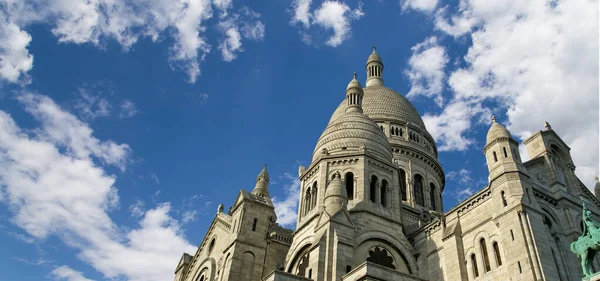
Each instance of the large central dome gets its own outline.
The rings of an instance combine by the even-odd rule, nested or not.
[[[421,117],[413,105],[404,97],[392,89],[382,86],[370,86],[363,88],[364,94],[363,102],[362,106],[364,114],[375,120],[383,120],[387,119],[391,121],[399,121],[403,123],[410,123],[415,125],[426,131],[426,129]],[[344,113],[347,106],[344,100],[338,107],[330,119],[329,123],[336,119]]]

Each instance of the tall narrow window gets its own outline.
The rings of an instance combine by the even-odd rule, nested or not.
[[[478,277],[479,275],[477,264],[476,258],[475,254],[471,254],[471,262],[473,271],[473,275],[474,277]]]
[[[386,180],[382,180],[381,190],[380,193],[380,197],[381,203],[385,208],[387,204],[387,189],[388,183]]]
[[[522,273],[522,268],[520,262],[518,262],[519,273]]]
[[[370,194],[370,199],[372,202],[376,202],[376,193],[377,177],[373,175],[371,179],[370,186],[370,191],[369,196]]]
[[[352,172],[349,172],[345,174],[345,180],[346,190],[348,198],[348,200],[353,200],[354,190],[354,176]]]
[[[406,172],[402,169],[400,169],[399,178],[399,184],[401,195],[401,200],[406,201],[407,199],[406,180]]]
[[[257,222],[257,218],[254,218],[252,226],[252,231],[256,231]]]
[[[346,268],[346,272],[344,273],[349,273],[352,269],[353,268],[349,265],[347,265]]]
[[[315,207],[316,205],[318,190],[317,182],[314,182],[312,189],[312,200],[311,209]]]
[[[497,162],[498,161],[497,156],[495,151],[493,152],[494,162]]]
[[[507,158],[508,157],[506,147],[503,147],[504,157]]]
[[[493,247],[495,255],[497,266],[501,266],[502,264],[502,262],[499,247],[497,242],[494,242],[493,245]]]
[[[514,234],[512,229],[510,230],[512,241],[514,241]]]
[[[481,255],[482,253],[483,262],[485,271],[487,272],[491,270],[487,249],[485,241],[486,240],[482,238],[480,241]]]
[[[417,174],[417,175],[414,176],[414,192],[415,202],[420,205],[423,206],[424,206],[423,190],[423,182],[422,184],[423,179],[422,176]]]
[[[504,191],[501,191],[502,202],[504,207],[508,206],[507,205],[507,201],[506,198],[505,193]]]
[[[436,210],[435,195],[435,185],[432,183],[430,183],[430,189],[429,194],[431,209]]]

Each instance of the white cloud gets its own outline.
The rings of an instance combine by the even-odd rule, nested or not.
[[[462,151],[467,149],[478,142],[474,139],[466,136],[470,131],[474,116],[479,114],[480,115],[489,111],[483,108],[479,105],[474,105],[461,101],[453,101],[445,106],[442,113],[436,114],[426,113],[422,118],[430,134],[434,137],[439,151]]]
[[[112,107],[109,101],[105,98],[99,95],[95,95],[88,89],[82,87],[78,89],[78,93],[82,97],[76,101],[74,106],[80,113],[83,118],[88,120],[92,120],[96,118],[101,117],[109,116]]]
[[[226,20],[219,22],[218,29],[223,33],[223,37],[219,43],[218,48],[221,52],[224,61],[230,62],[236,58],[238,53],[243,51],[242,46],[242,37],[254,41],[259,41],[263,39],[265,35],[265,25],[259,20],[260,14],[247,7],[243,7],[240,14],[235,14]]]
[[[129,210],[132,216],[136,218],[141,217],[143,216],[145,212],[144,207],[145,207],[145,203],[143,201],[139,200],[138,199],[135,203],[129,206]]]
[[[471,173],[471,171],[465,169],[461,169],[457,171],[452,171],[448,173],[446,175],[448,179],[457,182],[461,184],[466,185],[470,184],[472,180]]]
[[[437,41],[437,37],[433,36],[428,38],[424,41],[412,47],[412,55],[408,62],[408,69],[404,72],[409,78],[411,82],[411,88],[406,97],[415,97],[421,95],[435,99],[436,103],[442,107],[443,103],[442,91],[444,87],[445,79],[444,69],[449,60],[444,47],[440,46]]]
[[[288,173],[285,173],[283,177],[284,181],[285,180],[290,182],[284,186],[285,197],[281,200],[276,197],[271,198],[275,207],[275,211],[277,215],[277,222],[283,226],[290,227],[294,227],[297,219],[297,210],[299,198],[300,184],[300,180]]]
[[[445,120],[441,117],[456,116],[456,104],[462,104],[462,111],[466,116],[459,120],[469,123],[482,119],[481,115],[490,113],[483,108],[492,105],[496,113],[506,113],[508,128],[512,134],[522,139],[543,128],[543,121],[549,121],[555,130],[571,148],[571,154],[577,167],[576,173],[589,188],[593,186],[593,175],[599,171],[599,122],[598,13],[597,2],[581,0],[548,2],[544,0],[522,1],[496,1],[466,0],[461,1],[456,13],[449,13],[446,7],[436,13],[436,27],[452,36],[470,35],[472,44],[464,58],[466,65],[451,72],[447,81],[453,92],[450,103],[439,116],[429,115],[434,120]],[[470,126],[457,126],[456,137],[450,138],[450,146],[443,138],[439,141],[450,149],[463,150],[469,146],[451,145],[454,141],[468,134]],[[469,111],[475,107],[475,113]]]
[[[157,42],[166,37],[173,39],[168,58],[171,68],[185,72],[190,83],[194,83],[200,74],[200,63],[212,48],[204,34],[206,29],[206,20],[212,17],[214,6],[220,13],[219,18],[227,21],[228,11],[232,6],[231,0],[185,0],[146,0],[138,1],[90,0],[24,1],[0,0],[0,5],[4,6],[0,13],[0,73],[0,77],[14,83],[33,67],[33,58],[27,48],[32,38],[24,29],[31,24],[47,24],[59,42],[79,44],[87,43],[103,48],[108,40],[114,40],[120,44],[124,50],[129,50],[140,38],[148,37]],[[264,35],[264,26],[261,22],[256,28],[262,27]]]
[[[171,208],[169,203],[159,204],[156,208],[145,211],[138,227],[133,229],[118,226],[108,215],[119,204],[116,186],[116,177],[108,173],[102,164],[125,168],[130,150],[128,146],[110,141],[102,141],[92,136],[92,130],[74,116],[60,108],[49,98],[41,95],[26,93],[17,98],[41,125],[34,130],[22,130],[6,112],[0,111],[0,167],[0,186],[6,196],[5,200],[13,214],[11,221],[38,241],[54,235],[79,252],[77,257],[88,263],[108,279],[121,278],[134,281],[154,281],[172,279],[174,266],[183,252],[192,252],[196,249],[183,237],[179,223],[169,215]]]
[[[402,10],[411,9],[423,12],[432,12],[435,8],[437,5],[438,0],[400,0],[401,4]]]
[[[55,280],[72,281],[93,281],[93,280],[85,278],[83,275],[83,273],[72,269],[68,266],[64,265],[54,269],[51,273],[53,276]]]
[[[120,110],[119,117],[122,119],[129,118],[139,114],[140,112],[137,108],[137,106],[130,100],[123,100],[123,101],[120,106]]]
[[[329,0],[321,3],[321,6],[311,13],[310,10],[311,0],[297,0],[292,3],[292,14],[291,24],[302,23],[304,30],[300,32],[302,41],[309,45],[313,43],[313,37],[309,33],[310,27],[314,25],[321,27],[323,29],[333,31],[333,35],[328,38],[325,43],[332,47],[336,47],[340,45],[351,36],[351,28],[350,24],[352,20],[357,20],[364,16],[363,5],[359,0],[357,9],[352,9],[346,4],[342,2]]]
[[[15,83],[33,67],[33,56],[29,52],[27,48],[32,39],[30,35],[15,24],[7,20],[6,16],[0,13],[0,78]]]
[[[181,220],[183,224],[187,224],[187,223],[195,221],[197,216],[197,210],[188,210],[183,213]]]
[[[294,0],[292,5],[293,13],[292,19],[292,23],[297,23],[299,22],[303,24],[306,29],[310,26],[310,20],[311,16],[310,11],[310,6],[312,2],[312,0]]]
[[[321,26],[326,29],[332,29],[334,33],[327,41],[326,44],[333,47],[337,47],[350,36],[351,32],[350,24],[350,20],[355,20],[361,18],[364,14],[360,6],[355,10],[351,10],[345,3],[334,1],[325,1],[314,13],[314,23]]]

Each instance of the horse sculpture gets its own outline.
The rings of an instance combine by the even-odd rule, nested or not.
[[[571,243],[570,247],[571,251],[577,255],[581,260],[581,264],[584,276],[590,276],[594,273],[591,264],[597,251],[600,251],[600,226],[592,220],[590,211],[586,209],[585,203],[582,197],[583,215],[582,213],[583,231],[580,237],[575,241]]]

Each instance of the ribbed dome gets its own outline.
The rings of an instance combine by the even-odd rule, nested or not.
[[[382,60],[378,53],[374,50],[369,56],[367,62],[367,64],[371,62],[376,61],[382,63]]]
[[[486,140],[486,144],[490,143],[496,139],[503,137],[511,138],[511,135],[509,131],[503,126],[499,123],[497,123],[494,118],[494,120],[487,134]]]
[[[418,126],[425,130],[426,129],[420,115],[412,104],[404,97],[395,91],[389,88],[380,86],[370,86],[363,89],[364,94],[362,102],[363,113],[373,119],[391,119],[403,122],[408,122]],[[344,113],[347,107],[345,99],[338,107],[330,119],[330,124]]]
[[[350,150],[356,150],[364,148],[373,153],[387,159],[392,160],[391,147],[386,137],[382,131],[370,118],[359,112],[350,112],[341,114],[337,119],[329,123],[319,139],[313,153],[313,162],[321,154],[323,149],[327,149],[328,153],[334,155],[338,153],[344,153]]]

